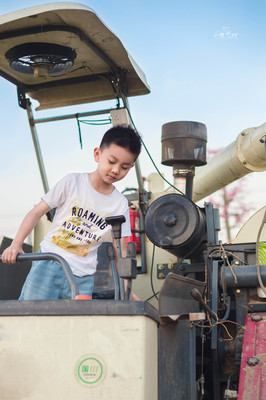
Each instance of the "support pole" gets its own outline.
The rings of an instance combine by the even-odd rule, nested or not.
[[[144,223],[144,218],[143,209],[140,205],[139,210],[139,224],[140,234],[141,256],[141,273],[146,273],[147,271],[146,250],[146,246],[144,228],[145,228]],[[141,171],[139,160],[137,159],[135,162],[135,168],[138,184],[140,196],[140,200],[144,198],[144,192],[143,177]],[[130,126],[133,127],[133,123],[130,112],[128,100],[126,96],[125,95],[121,95],[124,106],[128,111],[129,112],[130,120]]]
[[[40,146],[37,134],[37,132],[34,119],[30,101],[28,98],[26,103],[27,107],[27,114],[29,122],[32,138],[36,155],[42,182],[45,194],[49,191],[49,187],[47,177],[43,160]]]

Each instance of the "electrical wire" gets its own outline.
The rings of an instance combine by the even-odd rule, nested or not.
[[[162,174],[155,163],[143,140],[139,134],[141,142],[145,150],[153,165],[155,169],[161,178],[171,187],[177,191],[184,196],[188,198],[183,192],[169,182]],[[137,131],[137,129],[129,109],[126,106],[126,109],[130,117],[130,119],[135,130]]]
[[[150,298],[145,301],[147,301],[153,298],[154,296],[157,300],[157,301],[159,300],[157,294],[160,292],[155,292],[154,286],[153,283],[153,272],[154,266],[155,250],[155,245],[153,245],[153,250],[151,263],[151,267],[150,282],[153,294],[154,295],[150,297]]]
[[[230,341],[234,339],[230,333],[225,325],[227,323],[233,324],[238,326],[242,329],[251,334],[253,334],[255,333],[251,331],[246,328],[246,326],[244,326],[237,322],[229,320],[217,321],[213,324],[208,320],[209,324],[210,325],[205,325],[203,320],[202,322],[201,320],[201,324],[195,323],[197,322],[192,322],[192,324],[200,328],[207,329],[205,328],[209,328],[210,330],[209,334],[213,328],[218,325],[222,325],[226,332],[229,338],[227,339],[223,339],[223,341]]]
[[[223,248],[225,253],[230,255],[237,259],[237,260],[241,262],[245,265],[247,265],[247,263],[233,253]],[[221,249],[217,249],[215,250],[209,254],[210,259],[211,257],[211,256],[217,253],[220,253],[221,255]]]
[[[221,241],[219,241],[219,245],[224,258],[226,261],[227,265],[229,268],[234,278],[235,283],[237,286],[238,280],[237,282],[237,277],[229,261],[226,253]]]
[[[109,118],[105,118],[107,119],[93,120],[79,120],[80,123],[82,123],[90,125],[106,125],[111,124],[111,119]]]
[[[111,120],[112,119],[108,118],[97,120],[80,120],[78,116],[78,114],[76,114],[76,119],[78,128],[79,138],[79,139],[81,150],[83,149],[82,137],[80,123],[82,123],[90,125],[104,125],[111,124]]]

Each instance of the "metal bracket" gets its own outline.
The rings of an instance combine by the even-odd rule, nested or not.
[[[28,101],[25,94],[25,90],[18,86],[17,89],[18,103],[20,107],[26,110],[27,108],[27,101]]]

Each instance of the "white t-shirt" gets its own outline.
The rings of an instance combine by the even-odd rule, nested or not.
[[[50,207],[51,209],[56,208],[56,212],[50,229],[41,244],[41,252],[53,252],[62,256],[69,264],[74,275],[79,276],[90,275],[95,273],[97,264],[97,249],[104,240],[104,236],[111,231],[111,226],[106,224],[105,220],[106,216],[124,215],[127,221],[122,224],[122,237],[131,235],[128,204],[127,199],[115,188],[113,192],[109,195],[98,193],[91,185],[88,173],[73,173],[66,176],[62,179],[47,193],[42,198]]]

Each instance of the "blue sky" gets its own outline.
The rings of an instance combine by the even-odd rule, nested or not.
[[[173,0],[157,1],[145,0],[86,0],[79,2],[93,9],[103,21],[120,39],[126,48],[144,71],[151,89],[151,94],[129,99],[132,115],[145,143],[159,168],[171,179],[172,170],[161,166],[161,125],[169,121],[190,120],[206,123],[208,132],[208,146],[212,149],[218,149],[229,145],[243,129],[262,125],[266,120],[266,24],[266,2],[261,0],[210,0],[185,1]],[[39,200],[42,190],[25,111],[18,107],[15,87],[0,78],[1,144],[5,143],[0,160],[1,176],[0,223],[9,236],[13,234],[18,219]],[[68,172],[90,170],[96,167],[92,159],[92,151],[107,127],[82,127],[84,149],[80,151],[76,122],[56,123],[37,126],[50,186]],[[263,204],[266,187],[266,173],[251,174],[246,181],[247,200],[257,208]],[[0,5],[0,14],[44,3],[43,1],[10,0]],[[155,171],[147,156],[143,153],[140,160],[144,176]],[[57,115],[94,109],[91,104],[52,112]],[[135,185],[135,176],[133,171],[119,188]],[[52,114],[45,112],[38,112],[36,118]],[[107,106],[97,103],[95,109]]]

